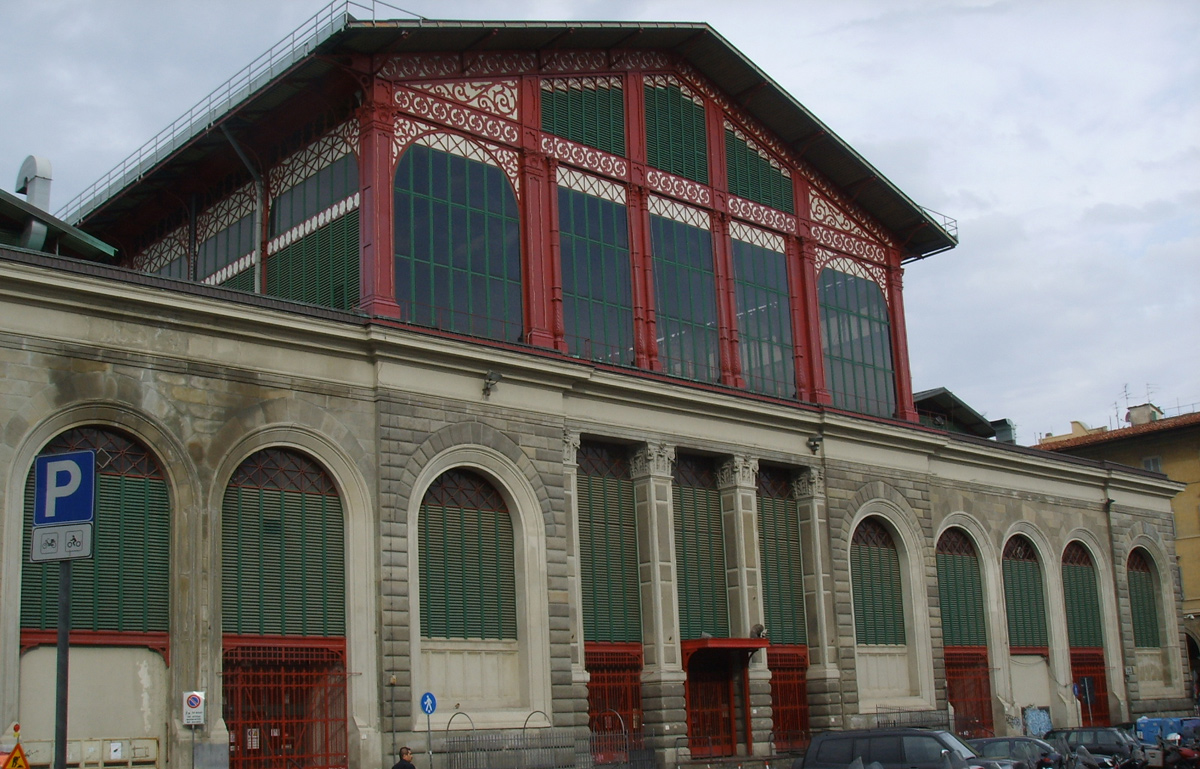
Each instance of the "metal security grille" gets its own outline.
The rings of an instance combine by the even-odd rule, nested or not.
[[[765,623],[772,644],[802,645],[807,643],[803,581],[803,572],[798,501],[793,498],[790,472],[761,466],[758,475],[758,509],[760,564],[762,579]]]
[[[1128,579],[1135,643],[1136,648],[1160,648],[1159,619],[1156,580],[1151,560],[1144,550],[1139,548],[1133,550],[1128,560]]]
[[[688,726],[688,744],[693,758],[732,756],[736,750],[736,717],[734,705],[734,682],[735,672],[730,655],[713,651],[699,651],[692,655],[687,667],[686,691]]]
[[[598,77],[594,78],[548,79],[542,80],[541,99],[542,130],[620,156],[625,156],[625,115],[623,89],[619,80],[615,78]]]
[[[49,442],[41,452],[42,456],[89,449],[97,451],[96,499],[92,558],[73,561],[71,572],[71,629],[135,633],[166,633],[169,623],[170,503],[165,479],[157,459],[138,441],[123,432],[111,428],[83,427],[66,431]],[[33,563],[24,558],[21,567],[21,628],[37,630],[57,628],[59,569],[57,563]],[[22,553],[29,553],[34,505],[34,476],[31,468],[25,488]]]
[[[656,306],[655,310],[659,359],[665,373],[693,380],[716,382],[720,377],[717,312],[711,232],[662,217],[651,215],[650,219]]]
[[[355,210],[333,221],[281,250],[267,259],[265,269],[267,295],[343,310],[353,310],[358,306],[360,281],[359,236],[359,212]]]
[[[709,184],[705,114],[704,107],[685,95],[678,85],[657,86],[648,83],[644,88],[647,161],[652,167],[688,178],[703,184]]]
[[[1035,549],[1027,539],[1019,535],[1011,538],[1006,545],[1003,555],[1002,564],[1009,635],[1009,645],[1013,650],[1044,654],[1047,646],[1047,633],[1045,603],[1041,572]]]
[[[641,642],[640,588],[634,491],[626,450],[620,447],[589,442],[580,445],[577,481],[584,629],[586,641]]]
[[[680,454],[675,464],[673,504],[681,639],[697,639],[706,633],[715,637],[729,637],[729,627],[724,536],[719,493],[716,487],[715,469],[711,460]]]
[[[808,650],[806,646],[780,646],[773,644],[767,650],[768,666],[771,672],[771,690],[774,744],[777,751],[800,751],[808,745],[811,735],[807,689]]]
[[[1083,722],[1082,726],[1109,726],[1111,722],[1108,700],[1107,674],[1103,649],[1083,649],[1071,648],[1071,669],[1076,697],[1080,702]]]
[[[791,399],[796,394],[794,349],[792,336],[790,298],[785,254],[734,239],[731,244],[736,287],[737,319],[742,371],[749,390]]]
[[[1064,552],[1062,566],[1069,643],[1072,648],[1103,647],[1103,638],[1097,576],[1092,560],[1087,550],[1078,542],[1071,542]]]
[[[890,532],[876,518],[868,518],[860,523],[854,534],[850,549],[856,636],[857,643],[867,645],[893,645],[906,643],[902,584],[898,553]]]
[[[574,356],[621,365],[634,365],[634,345],[631,276],[627,212],[624,205],[559,186],[560,249],[563,286],[563,318],[568,349]]]
[[[752,148],[732,130],[725,128],[726,160],[729,192],[736,195],[788,213],[794,213],[794,197],[791,179]]]
[[[256,452],[239,466],[227,486],[222,507],[222,616],[224,632],[231,634],[286,636],[343,636],[345,632],[345,565],[343,516],[340,499],[329,475],[307,456],[290,450],[275,448]]]
[[[961,529],[950,528],[939,538],[936,555],[938,576],[938,585],[945,646],[986,646],[986,617],[978,558],[972,541]]]
[[[587,642],[585,646],[585,667],[589,675],[588,688],[589,729],[592,736],[592,754],[596,763],[623,763],[634,746],[630,744],[631,735],[640,733],[643,716],[641,697],[641,677],[643,660],[641,644],[616,644]]]
[[[424,638],[467,638],[516,639],[516,602],[512,520],[504,500],[488,480],[473,471],[457,468],[440,475],[425,493],[420,510],[419,534],[421,587],[421,631]]]
[[[358,163],[355,155],[347,154],[295,185],[277,194],[270,204],[269,230],[272,237],[279,235],[317,215],[339,201],[359,192]]]
[[[226,639],[223,669],[224,717],[230,736],[229,769],[334,769],[348,766],[347,743],[346,673],[344,643],[328,648],[279,645],[230,645],[231,639]]]
[[[491,165],[420,145],[410,146],[397,166],[394,189],[396,297],[408,321],[445,330],[499,340],[521,341],[523,314],[518,200],[504,171]]]
[[[818,287],[826,386],[830,390],[836,407],[879,416],[894,416],[896,404],[888,309],[881,290],[873,281],[827,268],[820,272]]]
[[[954,710],[954,730],[959,734],[970,739],[994,736],[990,674],[986,647],[967,647],[960,646],[945,648],[947,697]]]

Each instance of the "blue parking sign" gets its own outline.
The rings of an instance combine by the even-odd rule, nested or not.
[[[95,451],[87,450],[54,455],[42,456],[35,459],[35,502],[33,523],[34,527],[70,523],[92,522],[94,516],[95,486]]]

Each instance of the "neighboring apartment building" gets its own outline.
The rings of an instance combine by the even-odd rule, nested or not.
[[[519,758],[538,739],[561,766],[623,759],[632,751],[666,766],[688,758],[763,754],[800,747],[811,730],[870,725],[914,712],[955,714],[955,727],[973,734],[1019,732],[1026,708],[1046,709],[1056,724],[1099,723],[1186,709],[1170,504],[1179,486],[1151,472],[1045,453],[920,424],[911,388],[903,306],[903,264],[956,246],[951,224],[922,209],[705,24],[355,21],[334,7],[237,83],[72,203],[56,227],[115,247],[62,259],[15,243],[0,248],[0,721],[20,720],[33,763],[44,763],[52,734],[56,568],[29,561],[35,458],[72,449],[97,450],[96,555],[72,576],[72,692],[103,692],[103,705],[73,710],[71,740],[85,762],[103,749],[143,766],[379,768],[401,743],[423,747],[430,726],[434,751],[502,749]],[[181,702],[190,691],[206,692],[208,720],[194,731],[183,724]],[[1158,632],[1152,649],[1122,631],[1133,618]]]
[[[1195,411],[1167,417],[1162,409],[1148,403],[1129,408],[1126,418],[1129,427],[1109,431],[1105,428],[1090,429],[1078,422],[1072,422],[1072,433],[1058,436],[1047,436],[1039,442],[1039,448],[1086,458],[1116,462],[1163,474],[1186,486],[1172,501],[1175,521],[1175,538],[1179,572],[1182,584],[1184,627],[1187,633],[1188,655],[1193,664],[1200,660],[1200,412]]]

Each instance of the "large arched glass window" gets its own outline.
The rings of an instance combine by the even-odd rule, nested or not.
[[[817,278],[826,385],[832,396],[834,406],[852,411],[886,417],[894,416],[896,401],[888,306],[879,285],[872,280],[825,267]]]
[[[1002,562],[1009,633],[1009,644],[1015,653],[1045,653],[1048,645],[1043,579],[1035,548],[1027,538],[1017,535],[1009,540],[1004,550]]]
[[[115,428],[89,426],[70,429],[49,442],[40,454],[44,456],[84,450],[96,451],[96,493],[92,558],[73,561],[71,572],[71,626],[74,631],[95,632],[140,634],[167,633],[169,621],[170,506],[165,476],[155,456],[133,437]],[[57,563],[32,563],[24,559],[21,568],[21,628],[28,632],[57,628],[59,567]],[[23,553],[29,553],[34,502],[34,475],[31,469],[26,486]]]
[[[396,299],[408,321],[449,331],[500,340],[521,341],[523,322],[519,214],[516,197],[505,173],[499,167],[415,143],[405,152],[396,169],[394,193]]]
[[[906,643],[903,591],[898,550],[891,534],[879,519],[872,517],[862,521],[855,531],[850,548],[856,639],[859,645],[901,645]]]
[[[425,493],[420,510],[419,543],[420,551],[421,637],[436,639],[517,639],[515,571],[513,553],[513,525],[506,501],[488,480],[472,471],[456,467],[440,475]]]
[[[1128,578],[1135,644],[1136,648],[1157,648],[1161,645],[1157,593],[1157,581],[1152,559],[1143,548],[1135,548],[1128,559]]]

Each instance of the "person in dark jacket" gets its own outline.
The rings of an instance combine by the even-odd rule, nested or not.
[[[392,769],[415,769],[415,765],[412,763],[413,753],[410,747],[405,746],[400,749],[400,760],[394,765]]]

